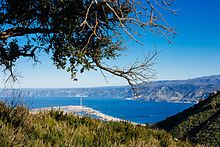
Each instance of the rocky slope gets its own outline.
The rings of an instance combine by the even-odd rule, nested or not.
[[[162,81],[153,82],[148,84],[140,84],[141,88],[140,92],[142,99],[152,101],[158,101],[179,102],[197,102],[201,99],[204,99],[208,97],[209,93],[219,90],[220,90],[220,75],[215,75],[217,76],[210,76],[197,78],[193,79],[185,80]]]

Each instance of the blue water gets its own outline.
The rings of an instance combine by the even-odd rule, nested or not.
[[[89,107],[90,107],[103,113],[111,116],[139,123],[154,123],[162,120],[169,116],[173,115],[184,110],[184,109],[188,108],[194,104],[184,103],[175,103],[157,102],[153,102],[139,101],[129,100],[114,98],[94,98],[86,97],[84,98],[83,99],[83,105]],[[80,97],[36,97],[32,98],[26,98],[21,101],[29,108],[51,107],[56,106],[77,105],[79,105],[80,101]]]

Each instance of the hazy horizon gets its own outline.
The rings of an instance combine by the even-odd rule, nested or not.
[[[77,88],[81,89],[79,88],[102,88],[113,87],[117,87],[130,86],[127,84],[123,85],[112,85],[108,86],[110,85],[99,86],[83,87],[78,86],[80,87],[13,87],[11,88],[20,89],[67,89],[71,88],[69,89],[73,88],[77,89]],[[164,79],[158,80],[158,79],[150,81],[147,83],[152,82],[168,81],[173,81],[184,80],[182,81],[186,80],[190,80],[198,78],[201,78],[215,76],[220,76],[220,74],[216,75],[208,75],[196,77],[189,78],[183,79]],[[10,87],[0,87],[2,89],[7,88],[5,89],[9,88],[10,90]]]

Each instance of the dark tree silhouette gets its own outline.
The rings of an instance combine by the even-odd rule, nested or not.
[[[147,31],[158,31],[170,42],[169,36],[175,33],[173,29],[162,16],[162,12],[168,11],[175,14],[175,11],[170,7],[175,0],[87,0],[0,0],[0,64],[3,69],[9,73],[9,78],[16,79],[13,73],[13,68],[17,60],[22,57],[31,58],[37,62],[38,53],[41,52],[51,55],[54,65],[59,69],[64,69],[71,73],[71,77],[76,80],[76,73],[92,69],[100,69],[126,79],[131,86],[138,83],[148,80],[152,76],[151,67],[157,52],[148,57],[142,62],[137,61],[129,67],[121,69],[118,66],[110,67],[103,63],[103,59],[113,59],[120,55],[120,51],[124,49],[122,45],[124,37],[128,36],[136,42],[142,44],[136,39],[136,35],[135,29],[140,28]]]

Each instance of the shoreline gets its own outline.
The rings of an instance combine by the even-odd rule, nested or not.
[[[30,112],[34,114],[39,112],[41,111],[45,111],[54,110],[63,111],[65,113],[71,113],[80,116],[85,116],[87,115],[92,118],[98,119],[102,121],[108,121],[117,122],[121,122],[123,121],[128,122],[135,125],[140,125],[145,126],[145,124],[141,124],[133,122],[132,122],[118,118],[110,116],[106,114],[101,113],[101,112],[96,110],[89,107],[77,105],[70,105],[66,106],[63,106],[49,107],[35,108],[30,110]],[[84,113],[84,115],[82,114],[79,113]],[[92,117],[92,116],[96,116],[97,117]]]

